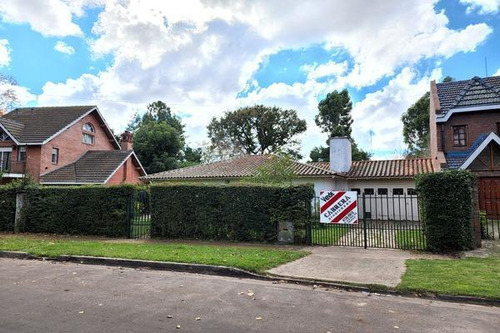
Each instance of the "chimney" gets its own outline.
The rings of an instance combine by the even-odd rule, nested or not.
[[[122,150],[129,151],[127,150],[132,150],[132,133],[128,131],[126,131],[122,133],[121,138],[121,146]]]
[[[5,113],[3,109],[0,109],[0,117],[2,117]]]
[[[331,137],[330,140],[330,171],[337,173],[347,172],[350,170],[352,163],[352,157],[351,144],[350,140],[346,137]]]

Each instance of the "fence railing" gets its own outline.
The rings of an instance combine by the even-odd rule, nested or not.
[[[365,195],[358,195],[358,224],[328,224],[320,223],[320,201],[319,196],[313,199],[310,222],[306,230],[306,242],[311,245],[333,245],[346,246],[408,249],[425,250],[425,239],[419,218],[418,196],[414,195],[391,196],[387,195]]]

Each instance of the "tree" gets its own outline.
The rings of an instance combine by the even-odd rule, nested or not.
[[[11,76],[7,76],[0,73],[0,110],[9,111],[14,108],[19,101],[18,97],[14,88],[17,84],[17,81]]]
[[[401,119],[403,123],[403,137],[404,141],[408,146],[407,157],[420,157],[428,154],[429,136],[429,117],[430,95],[428,91],[402,115]]]
[[[198,164],[201,162],[201,148],[195,149],[185,145],[184,126],[180,118],[172,114],[171,109],[163,101],[157,101],[148,105],[146,111],[143,115],[135,114],[127,126],[127,130],[134,132],[133,141],[134,149],[142,163],[148,173],[153,173]]]
[[[224,158],[228,155],[249,154],[258,154],[275,153],[279,151],[298,156],[298,150],[297,146],[299,142],[296,138],[297,135],[306,131],[307,126],[306,121],[299,118],[295,110],[284,110],[278,107],[268,107],[261,105],[240,108],[234,111],[228,111],[219,119],[214,117],[208,126],[208,136],[211,142],[210,150],[220,157]]]
[[[279,153],[276,155],[272,155],[268,161],[257,168],[257,172],[254,176],[248,177],[242,180],[243,182],[263,184],[286,185],[291,185],[293,181],[296,177],[296,173],[294,169],[294,164],[295,162],[294,157],[286,154]]]
[[[408,145],[408,149],[406,152],[406,157],[421,157],[429,155],[429,122],[430,96],[429,92],[427,92],[402,115],[401,119],[403,123],[403,136],[404,142]],[[442,82],[451,82],[455,79],[447,75]]]
[[[320,127],[324,133],[328,133],[329,137],[342,136],[349,138],[352,144],[352,156],[353,160],[367,160],[371,157],[370,153],[360,149],[352,137],[352,125],[353,121],[350,114],[352,109],[352,101],[346,88],[340,92],[336,91],[327,94],[327,95],[318,105],[318,114],[315,118],[316,125]],[[310,154],[310,158],[313,162],[320,161],[329,161],[329,147],[315,147]],[[329,144],[329,139],[326,143]]]

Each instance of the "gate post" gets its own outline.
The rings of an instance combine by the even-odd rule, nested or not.
[[[363,228],[364,244],[364,248],[367,249],[367,234],[366,215],[366,207],[365,194],[364,191],[362,195],[363,213]]]
[[[16,206],[15,211],[14,228],[14,232],[16,233],[23,232],[24,230],[24,226],[23,222],[21,218],[21,212],[24,207],[26,203],[25,197],[26,193],[24,192],[17,192],[16,195]]]
[[[132,205],[133,199],[132,201],[133,194],[129,196],[128,195],[126,211],[127,232],[127,238],[130,239],[132,238]]]
[[[477,178],[474,182],[472,191],[473,201],[473,206],[471,218],[472,233],[473,239],[474,248],[479,248],[482,246],[481,241],[482,237],[480,213],[479,200],[479,181]]]

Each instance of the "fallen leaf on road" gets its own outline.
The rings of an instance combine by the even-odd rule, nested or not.
[[[177,324],[176,329],[180,329],[181,327],[182,326],[178,325]]]
[[[248,290],[247,295],[247,296],[252,297],[254,296],[254,292],[250,290]]]
[[[196,317],[196,318],[194,319],[198,321],[202,319],[200,317]]]
[[[260,317],[256,317],[256,320],[262,320],[262,317],[258,316]]]
[[[399,327],[398,326],[394,326],[395,329],[399,329]]]
[[[170,315],[167,315],[167,318],[172,318],[174,316]]]
[[[362,302],[360,303],[356,304],[361,307],[365,306],[367,303]]]
[[[79,311],[79,314],[84,314],[84,311]]]

